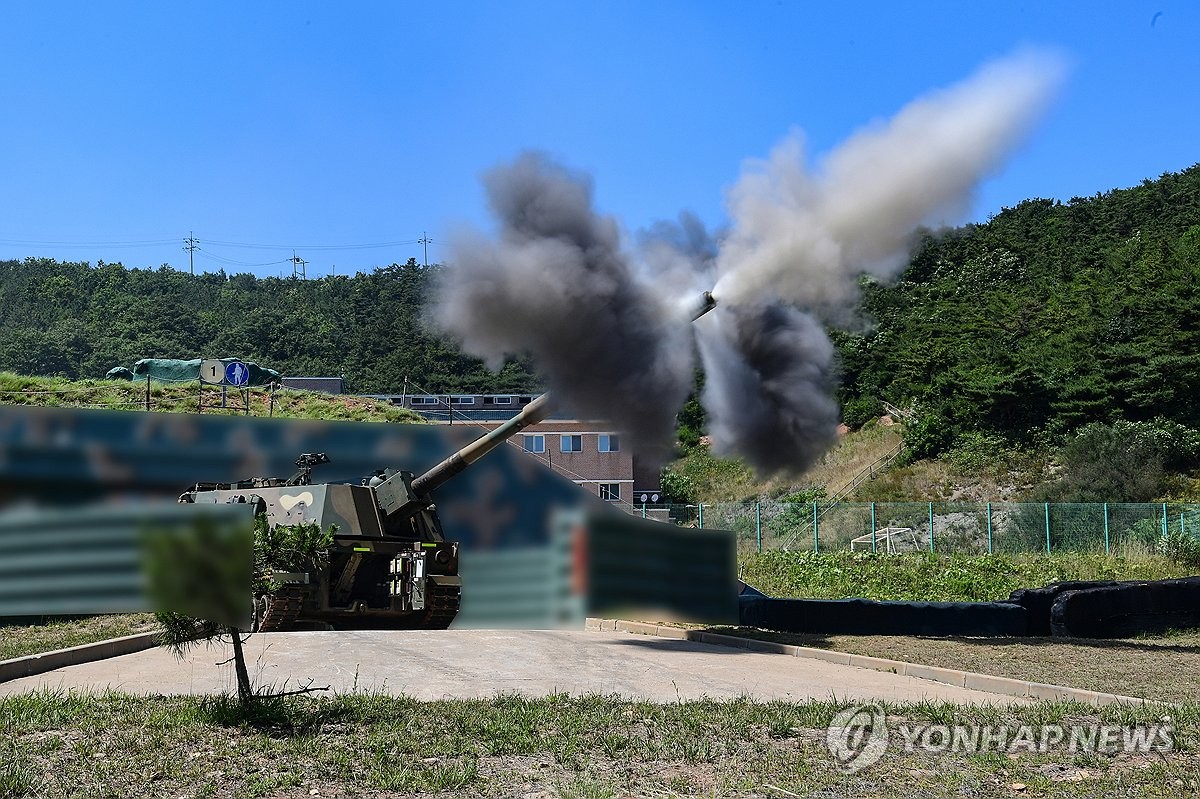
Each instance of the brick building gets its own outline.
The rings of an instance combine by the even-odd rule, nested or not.
[[[575,419],[568,413],[557,413],[517,434],[512,443],[556,472],[605,500],[628,505],[657,501],[658,488],[658,470],[638,469],[636,455],[617,432],[608,427],[608,422]],[[491,430],[518,413],[537,396],[532,394],[492,395],[469,394],[457,395],[372,395],[379,399],[411,409],[434,421],[451,424],[471,424]]]

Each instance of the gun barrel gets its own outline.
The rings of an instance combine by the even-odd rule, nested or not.
[[[520,431],[545,419],[553,409],[549,393],[541,395],[525,406],[519,414],[461,449],[412,481],[412,490],[418,496],[427,496],[443,484],[464,470],[471,464]]]
[[[691,312],[691,321],[695,321],[715,308],[717,301],[711,291],[703,291],[700,302]]]
[[[546,393],[538,397],[522,409],[519,414],[456,452],[426,472],[411,481],[411,492],[418,498],[428,498],[433,491],[464,470],[474,462],[520,431],[545,419],[553,410],[550,394]],[[695,320],[714,309],[717,301],[711,292],[706,291],[701,294],[700,302],[691,311],[691,320]]]

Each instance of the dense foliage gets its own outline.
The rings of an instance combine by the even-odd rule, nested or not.
[[[1138,186],[1065,203],[1034,199],[1002,212],[985,223],[923,237],[901,279],[891,286],[864,284],[864,312],[873,325],[867,333],[835,335],[844,366],[843,400],[877,399],[916,406],[919,422],[909,425],[908,440],[917,456],[942,451],[968,431],[995,431],[1016,442],[1071,432],[1091,422],[1168,420],[1200,428],[1200,169],[1199,165]]]
[[[193,275],[164,266],[157,269],[128,269],[119,264],[60,263],[42,258],[0,263],[0,370],[33,375],[97,378],[115,366],[129,366],[140,358],[242,357],[296,376],[346,375],[348,390],[357,393],[400,392],[405,377],[410,377],[410,391],[528,391],[537,383],[524,365],[514,362],[495,375],[480,360],[466,356],[447,338],[430,332],[423,321],[437,268],[422,269],[414,260],[350,277],[338,275],[310,281],[212,273]]]
[[[842,361],[844,418],[853,428],[880,413],[880,399],[915,408],[918,417],[905,428],[911,454],[918,457],[960,448],[964,441],[1056,442],[1092,422],[1169,422],[1200,428],[1200,170],[1200,165],[1132,188],[1069,201],[1029,200],[980,224],[923,235],[899,280],[889,286],[865,280],[862,307],[865,330],[832,332]],[[193,276],[164,266],[155,270],[31,259],[0,264],[0,371],[93,378],[143,357],[246,357],[290,375],[345,375],[350,392],[398,392],[407,376],[415,391],[531,391],[538,383],[527,362],[511,362],[497,375],[422,323],[439,267],[421,268],[414,260],[364,273],[305,281],[212,273]],[[681,418],[681,440],[693,446],[704,432],[703,412],[693,398]]]

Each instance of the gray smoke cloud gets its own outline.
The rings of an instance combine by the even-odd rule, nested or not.
[[[440,324],[462,338],[465,348],[496,364],[509,354],[532,353],[559,399],[580,414],[609,419],[634,438],[640,453],[670,443],[675,415],[690,388],[696,340],[707,378],[703,398],[717,450],[744,456],[762,472],[805,470],[835,438],[838,411],[833,399],[834,350],[817,319],[844,320],[855,306],[860,275],[890,278],[905,265],[916,229],[966,209],[976,184],[999,167],[1048,106],[1064,74],[1063,62],[1051,54],[1029,51],[989,64],[964,82],[913,101],[889,121],[870,124],[809,169],[799,133],[790,134],[764,161],[749,161],[726,197],[731,226],[714,240],[694,216],[656,225],[641,236],[636,252],[624,250],[616,221],[593,210],[590,180],[534,154],[487,174],[484,182],[500,231],[497,241],[477,233],[462,234],[452,243],[452,263],[439,308]],[[688,312],[711,286],[718,309],[691,326]]]
[[[696,322],[697,338],[706,376],[702,402],[710,416],[709,431],[719,454],[741,454],[760,473],[801,471],[816,460],[834,440],[840,411],[832,398],[834,349],[820,324],[811,316],[784,304],[749,306],[719,304],[715,311]]]
[[[833,348],[821,326],[809,315],[782,312],[774,303],[786,302],[826,320],[846,320],[857,301],[857,280],[862,273],[890,279],[907,263],[912,236],[921,224],[964,210],[977,183],[993,171],[1024,138],[1051,100],[1063,76],[1063,62],[1048,53],[1025,52],[988,65],[960,84],[913,101],[888,122],[871,125],[831,152],[813,172],[806,167],[801,138],[796,132],[784,140],[766,161],[750,161],[726,198],[733,225],[716,258],[718,309],[735,306],[716,326],[701,327],[701,353],[709,383],[704,398],[714,444],[719,451],[742,454],[762,472],[805,470],[834,439],[839,413],[830,398]],[[750,410],[764,418],[745,419]]]
[[[686,323],[666,293],[654,289],[623,249],[617,221],[593,210],[591,179],[554,163],[542,155],[527,152],[511,164],[491,170],[483,179],[490,207],[501,228],[495,241],[478,233],[462,232],[451,241],[453,266],[439,290],[438,322],[461,337],[465,349],[498,366],[507,355],[529,353],[536,359],[559,403],[585,418],[609,419],[646,453],[670,448],[675,415],[691,387],[693,371],[692,347]]]

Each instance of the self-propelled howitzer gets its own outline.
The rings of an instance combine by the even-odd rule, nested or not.
[[[234,483],[197,483],[178,498],[181,503],[254,503],[270,531],[281,525],[317,524],[323,530],[336,526],[331,545],[314,560],[318,565],[291,565],[297,570],[268,574],[275,587],[254,597],[254,629],[276,631],[323,624],[338,628],[443,629],[451,625],[460,605],[459,544],[445,539],[432,496],[437,489],[519,431],[546,418],[551,409],[548,395],[541,395],[511,419],[461,449],[420,476],[404,470],[382,470],[366,478],[359,485],[339,483],[314,484],[311,479],[312,468],[330,461],[324,453],[304,454],[297,461],[298,471],[289,478],[252,478]]]

